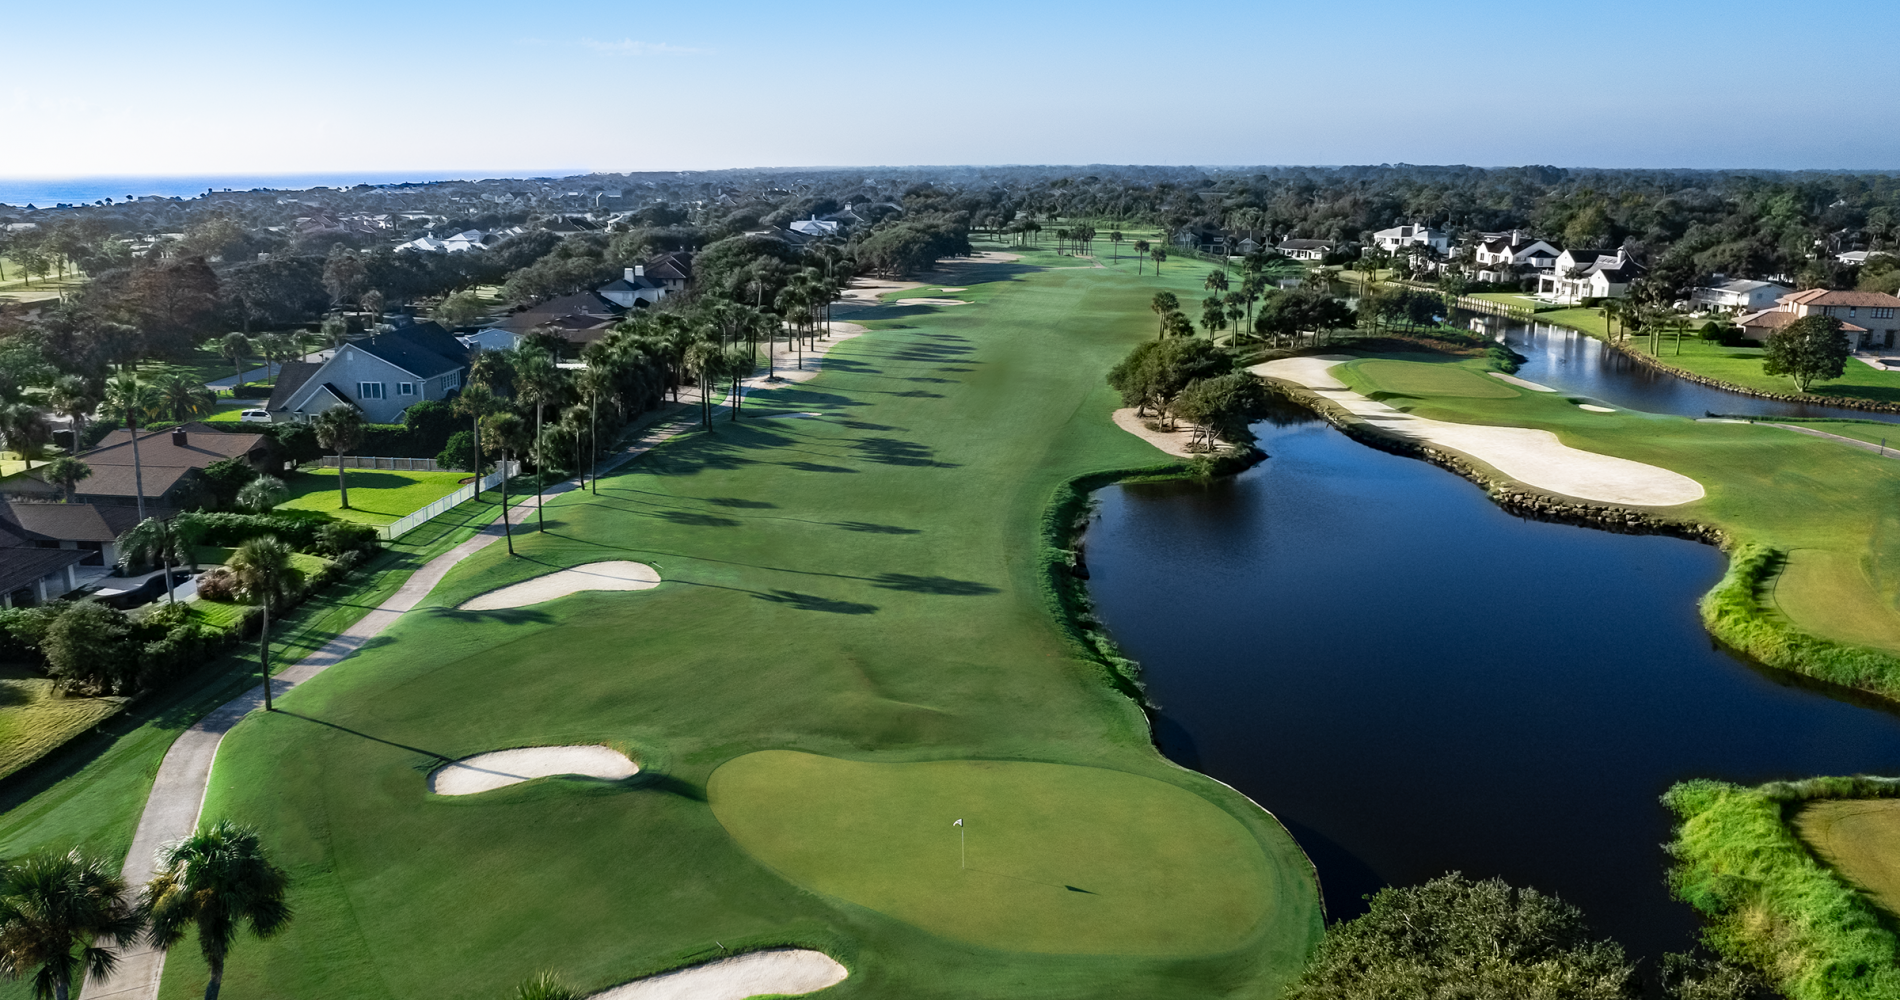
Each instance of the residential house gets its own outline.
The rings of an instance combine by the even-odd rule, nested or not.
[[[1395,227],[1373,233],[1374,244],[1388,253],[1396,253],[1406,247],[1417,245],[1429,246],[1441,256],[1449,252],[1450,241],[1447,234],[1427,226],[1414,224]]]
[[[1755,339],[1764,339],[1773,332],[1801,318],[1818,315],[1832,316],[1842,321],[1842,331],[1856,349],[1892,349],[1900,335],[1900,297],[1878,292],[1813,289],[1782,295],[1773,309],[1741,317],[1738,321],[1745,335]]]
[[[1552,270],[1561,252],[1548,242],[1532,238],[1518,230],[1507,233],[1481,234],[1474,251],[1478,280],[1492,282],[1514,280],[1519,268],[1530,268],[1540,272]]]
[[[666,253],[651,260],[645,266],[645,276],[650,280],[657,282],[670,294],[677,294],[686,291],[691,279],[691,255],[682,252]]]
[[[78,551],[82,555],[76,566],[110,569],[118,563],[117,540],[138,523],[137,507],[123,504],[62,503],[46,500],[0,499],[0,533],[11,533],[30,547]],[[148,504],[147,516],[169,517],[177,512]]]
[[[821,238],[836,235],[842,230],[843,226],[839,221],[830,219],[820,220],[814,214],[810,219],[791,222],[788,227],[791,231],[815,238]]]
[[[211,498],[200,474],[206,467],[226,459],[242,457],[258,472],[282,473],[282,463],[272,439],[257,433],[226,433],[196,422],[167,430],[140,430],[137,435],[137,460],[135,465],[132,432],[122,429],[111,432],[95,447],[76,456],[92,470],[74,489],[74,502],[136,507],[142,494],[148,513],[156,506],[190,510],[210,503]],[[42,466],[0,481],[0,494],[30,499],[50,499],[63,496],[63,487],[45,480]]]
[[[599,293],[590,291],[555,298],[509,314],[491,327],[522,337],[537,331],[554,333],[573,343],[584,344],[600,339],[616,325],[627,310]]]
[[[457,339],[470,350],[471,354],[486,350],[501,351],[513,350],[519,346],[525,334],[499,327],[489,327],[465,333],[457,334]]]
[[[1614,251],[1596,250],[1565,250],[1558,257],[1551,271],[1539,277],[1538,297],[1562,304],[1575,304],[1587,298],[1617,298],[1626,295],[1630,284],[1645,272],[1644,268],[1632,260],[1625,249],[1620,248]]]
[[[623,278],[596,289],[598,295],[623,309],[644,308],[658,302],[668,294],[667,289],[661,284],[646,277],[644,264],[625,268]]]
[[[273,421],[303,422],[341,403],[356,407],[370,423],[397,423],[410,405],[423,400],[442,400],[460,388],[469,360],[467,347],[435,322],[400,326],[336,348],[328,359],[314,366],[297,363],[285,364],[267,407]]]
[[[77,567],[85,556],[80,550],[38,546],[15,526],[0,520],[0,608],[27,607],[53,600],[80,587]]]
[[[1699,310],[1741,313],[1757,312],[1773,307],[1781,297],[1792,291],[1788,287],[1772,282],[1744,279],[1738,279],[1693,289],[1690,298],[1692,305]]]
[[[1336,245],[1335,241],[1307,239],[1284,239],[1276,248],[1281,254],[1297,260],[1312,261],[1319,261],[1335,251]]]
[[[448,237],[438,238],[431,234],[397,245],[394,252],[420,252],[453,253],[476,252],[488,250],[521,231],[519,226],[513,229],[485,232],[481,230],[466,230]]]

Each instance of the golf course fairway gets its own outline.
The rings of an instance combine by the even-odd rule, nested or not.
[[[1223,951],[1244,943],[1267,913],[1268,861],[1245,827],[1198,795],[1151,778],[1100,768],[1028,762],[962,760],[907,763],[870,763],[785,751],[762,751],[732,760],[715,771],[708,789],[713,812],[742,848],[795,883],[886,913],[940,935],[991,947],[1036,952],[1138,955],[1188,955]]]
[[[1059,488],[1076,476],[1164,465],[1172,460],[1111,422],[1119,401],[1103,374],[1155,328],[1148,302],[1157,289],[1197,295],[1204,267],[1135,275],[1132,258],[1101,268],[1032,249],[1020,260],[952,263],[962,305],[841,305],[839,317],[869,330],[831,347],[814,378],[751,393],[742,419],[693,428],[546,507],[546,532],[516,527],[513,557],[498,543],[461,561],[425,599],[357,653],[244,720],[222,741],[202,816],[254,824],[293,879],[291,926],[270,941],[243,940],[226,965],[225,995],[332,1000],[507,996],[524,978],[552,970],[584,994],[737,953],[773,948],[817,949],[850,970],[826,998],[1273,998],[1300,969],[1323,928],[1315,875],[1300,847],[1272,815],[1219,782],[1170,763],[1155,750],[1143,711],[1066,638],[1044,590],[1043,518]],[[864,768],[867,775],[957,772],[965,760],[1031,762],[995,770],[994,802],[961,802],[973,859],[993,858],[1008,815],[1048,818],[1059,808],[1110,829],[1051,827],[1061,840],[1018,847],[1029,877],[1063,862],[1062,889],[1032,883],[921,902],[931,883],[885,869],[886,895],[834,888],[828,873],[791,866],[721,822],[711,801],[763,751],[797,751],[821,767]],[[628,755],[640,773],[623,781],[555,775],[465,796],[430,795],[429,775],[445,763],[502,748],[599,745]],[[472,598],[568,569],[617,560],[649,566],[664,584],[635,594],[586,591],[506,610],[460,610]],[[824,796],[746,797],[748,820],[837,842],[819,804],[918,794],[880,776],[826,787]],[[160,997],[183,1000],[203,991],[204,963],[189,942],[168,957]],[[951,849],[954,815],[931,814],[930,829]]]

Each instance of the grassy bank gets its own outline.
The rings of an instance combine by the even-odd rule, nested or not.
[[[1714,781],[1691,781],[1673,787],[1663,800],[1680,820],[1670,851],[1676,862],[1670,876],[1673,892],[1708,918],[1706,941],[1727,958],[1756,966],[1792,1000],[1883,1000],[1900,995],[1900,968],[1895,961],[1900,942],[1873,903],[1839,873],[1822,864],[1797,836],[1790,820],[1808,803],[1895,794],[1895,782],[1864,779],[1814,779],[1746,788]]]
[[[1163,287],[1191,299],[1208,267],[1167,265],[1162,277],[1030,251],[1023,263],[970,266],[946,281],[969,306],[878,306],[840,315],[873,331],[837,346],[817,379],[759,393],[757,409],[821,414],[801,420],[750,420],[686,434],[547,509],[548,532],[517,532],[517,559],[497,545],[471,556],[419,607],[360,653],[237,726],[221,748],[205,810],[258,824],[296,881],[297,920],[281,939],[239,948],[226,978],[232,994],[367,998],[419,994],[500,995],[525,976],[550,967],[588,991],[727,949],[786,942],[822,947],[852,969],[836,996],[1270,996],[1298,970],[1321,928],[1316,885],[1303,853],[1274,819],[1236,793],[1157,755],[1140,708],[1051,613],[1050,572],[1058,493],[1089,474],[1171,464],[1107,418],[1117,403],[1102,374],[1134,343],[1154,335],[1148,297]],[[716,770],[758,751],[794,751],[835,765],[955,765],[982,774],[990,761],[1042,766],[1029,798],[1073,803],[1096,823],[1009,811],[973,818],[1018,845],[1058,831],[1070,850],[1030,858],[1027,905],[1080,910],[1076,940],[1113,940],[1142,928],[1151,946],[1102,952],[1070,943],[978,941],[941,930],[983,925],[982,894],[946,901],[927,918],[899,904],[838,894],[833,864],[792,879],[772,862],[773,850],[823,848],[838,811],[804,799],[765,808],[789,842],[749,845],[720,822]],[[423,781],[439,760],[510,746],[593,742],[627,746],[642,761],[642,778],[620,784],[549,778],[457,801],[427,795]],[[665,582],[649,592],[584,594],[510,612],[453,611],[466,597],[561,567],[617,557],[654,565]],[[1223,901],[1221,907],[1157,927],[1142,923],[1144,886],[1177,869]],[[1198,817],[1170,836],[1113,817],[1130,788]],[[180,998],[203,988],[198,957],[181,951],[169,961],[162,994]],[[865,821],[890,814],[908,783],[872,782],[833,791],[870,796]],[[944,874],[887,860],[878,883],[899,888]],[[1117,860],[1119,874],[1056,870],[1088,849]],[[1204,852],[1231,860],[1217,880],[1185,863]]]
[[[350,493],[350,508],[342,508],[337,469],[331,468],[312,468],[301,471],[285,480],[290,496],[279,509],[322,512],[338,519],[376,525],[391,523],[457,490],[471,474],[465,472],[356,469],[345,470],[344,482]]]

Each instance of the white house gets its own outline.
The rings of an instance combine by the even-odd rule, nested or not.
[[[1575,304],[1586,298],[1617,298],[1626,295],[1630,284],[1646,270],[1633,261],[1623,248],[1614,251],[1590,250],[1565,250],[1558,257],[1551,271],[1540,276],[1537,297],[1561,304]]]
[[[624,309],[643,308],[658,302],[668,294],[668,290],[664,285],[646,277],[644,264],[625,268],[623,278],[596,289],[597,294]]]
[[[841,222],[830,220],[819,220],[814,214],[810,219],[794,221],[787,227],[792,231],[812,237],[819,238],[835,235],[841,231],[842,226]]]
[[[1403,225],[1373,233],[1374,244],[1386,252],[1397,252],[1403,248],[1417,244],[1427,245],[1442,255],[1449,251],[1449,238],[1446,233],[1421,225]]]
[[[520,231],[516,229],[485,232],[481,230],[466,230],[448,237],[438,238],[431,234],[395,246],[395,252],[430,252],[451,253],[476,252],[489,249]]]
[[[1331,240],[1285,239],[1275,248],[1282,254],[1295,260],[1319,261],[1334,251],[1336,244]]]
[[[457,339],[473,353],[484,350],[504,351],[516,349],[524,337],[520,332],[499,327],[488,327],[468,334],[458,335]]]
[[[397,423],[409,406],[422,400],[441,400],[460,387],[468,361],[468,348],[438,325],[432,322],[405,326],[341,345],[322,363],[289,362],[284,365],[266,408],[274,422],[302,422],[342,402],[353,406],[371,423]]]
[[[1534,239],[1518,231],[1496,234],[1482,234],[1474,249],[1475,260],[1479,267],[1477,276],[1479,281],[1504,281],[1513,279],[1516,268],[1529,267],[1541,272],[1553,269],[1561,251],[1545,241]]]
[[[1788,287],[1768,281],[1738,279],[1711,286],[1699,287],[1692,290],[1690,298],[1694,308],[1705,311],[1754,312],[1770,308],[1783,296],[1792,291]]]

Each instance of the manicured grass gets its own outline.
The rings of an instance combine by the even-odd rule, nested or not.
[[[1403,360],[1370,359],[1354,363],[1350,369],[1364,380],[1364,393],[1378,392],[1419,395],[1504,399],[1517,397],[1517,391],[1498,380],[1479,374],[1457,365],[1437,363],[1421,363]]]
[[[1087,471],[1154,465],[1166,458],[1106,419],[1117,404],[1102,375],[1131,345],[1154,335],[1146,300],[1158,288],[1191,293],[1207,267],[1091,268],[1033,251],[1062,270],[980,264],[958,275],[976,304],[947,309],[867,308],[839,314],[874,331],[838,345],[815,380],[762,392],[759,407],[824,413],[819,419],[743,421],[681,436],[601,481],[599,494],[567,494],[548,508],[548,531],[517,530],[515,559],[499,543],[475,555],[366,650],[238,725],[221,748],[205,814],[257,823],[296,881],[297,920],[281,939],[240,944],[227,974],[228,994],[308,998],[502,995],[531,973],[552,968],[586,991],[737,948],[803,942],[835,954],[853,970],[835,997],[1271,997],[1298,969],[1322,922],[1311,870],[1296,844],[1271,817],[1222,785],[1168,763],[1153,750],[1145,716],[1065,640],[1041,593],[1040,516],[1060,483]],[[1258,859],[1228,871],[1265,909],[1245,933],[1211,933],[1197,956],[1059,954],[972,945],[863,906],[810,892],[741,849],[706,802],[713,773],[725,762],[765,749],[898,763],[950,759],[1035,761],[1119,771],[1200,799],[1170,850],[1228,854],[1233,828],[1209,844],[1202,807],[1224,813],[1251,840]],[[512,746],[582,742],[621,744],[642,760],[643,779],[621,783],[551,779],[457,800],[428,796],[424,777],[441,760]],[[553,569],[616,557],[653,564],[666,582],[641,594],[589,593],[519,610],[473,614],[451,610],[467,597]],[[168,962],[163,995],[180,998],[203,989],[199,960],[183,949]]]
[[[1471,298],[1531,309],[1536,309],[1542,304],[1532,296],[1524,293],[1504,292],[1474,292],[1467,296]]]
[[[784,751],[762,751],[731,760],[716,770],[707,789],[715,816],[749,854],[802,886],[894,916],[944,937],[1004,950],[1111,955],[1193,955],[1224,951],[1245,943],[1270,908],[1262,891],[1272,881],[1265,855],[1243,825],[1205,799],[1172,784],[1104,768],[1010,761],[875,763]]]
[[[1666,467],[1699,481],[1709,493],[1702,501],[1666,509],[1671,515],[1717,525],[1737,539],[1795,553],[1789,570],[1774,582],[1774,603],[1795,625],[1815,636],[1900,651],[1900,514],[1885,499],[1900,493],[1900,463],[1833,442],[1764,425],[1719,424],[1621,409],[1607,415],[1582,411],[1564,394],[1511,390],[1510,398],[1494,399],[1436,394],[1402,402],[1418,416],[1462,422],[1548,429],[1571,446]],[[1482,365],[1476,361],[1439,361],[1439,365],[1465,371]],[[1347,381],[1361,377],[1366,361],[1345,370]]]
[[[350,508],[342,508],[336,469],[304,469],[285,480],[292,498],[279,505],[279,509],[320,511],[341,519],[368,524],[387,524],[416,511],[460,488],[469,473],[358,469],[344,469],[350,502]]]
[[[0,776],[8,775],[80,733],[117,713],[125,703],[123,698],[68,697],[57,692],[52,681],[24,667],[0,665]]]
[[[1900,799],[1844,799],[1811,801],[1794,814],[1791,825],[1802,841],[1824,862],[1895,917],[1900,917]]]

